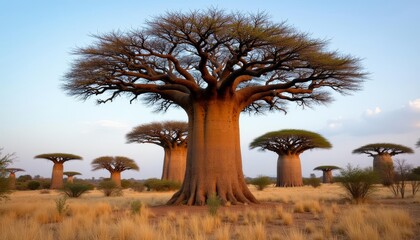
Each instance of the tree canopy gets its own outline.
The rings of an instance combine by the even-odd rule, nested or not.
[[[353,150],[352,153],[355,154],[366,154],[373,157],[377,155],[386,154],[392,156],[405,153],[413,153],[413,150],[410,148],[402,145],[390,143],[376,143],[372,144],[368,144]]]
[[[325,103],[331,101],[330,92],[323,90],[328,88],[341,93],[348,93],[358,89],[366,74],[362,71],[357,58],[326,49],[327,41],[309,38],[309,34],[300,33],[285,23],[273,23],[265,13],[247,14],[236,12],[227,13],[222,10],[211,8],[203,11],[177,12],[169,12],[147,21],[145,29],[133,30],[125,33],[117,31],[94,36],[98,40],[90,46],[77,49],[74,53],[80,57],[75,60],[65,78],[63,86],[67,93],[85,99],[107,93],[107,97],[97,99],[98,103],[105,103],[123,94],[131,95],[131,102],[142,95],[144,101],[160,110],[166,110],[174,103],[187,111],[191,110],[192,99],[207,99],[217,96],[225,97],[234,95],[238,102],[237,108],[241,110],[259,112],[267,110],[285,110],[285,102],[290,101],[306,106],[316,103]]]
[[[164,122],[156,122],[148,124],[139,125],[126,135],[127,143],[150,143],[155,144],[161,146],[165,148],[170,147],[174,144],[178,145],[187,143],[188,131],[188,123],[180,121],[166,121]]]
[[[26,171],[24,169],[18,168],[6,168],[5,170],[10,173],[14,173],[20,171]]]
[[[318,134],[313,132],[303,130],[291,129],[287,129],[285,130],[275,131],[269,132],[253,140],[250,144],[250,149],[256,148],[260,148],[261,151],[267,150],[275,152],[281,155],[296,154],[298,155],[307,150],[315,148],[323,148],[328,149],[332,147],[332,145],[325,138]]]
[[[35,158],[40,158],[49,160],[55,163],[63,163],[70,160],[82,160],[82,157],[78,156],[78,155],[63,153],[50,153],[46,154],[41,154],[34,157]]]
[[[64,175],[72,177],[71,176],[79,175],[83,175],[79,172],[73,171],[67,171],[62,173],[64,174]]]
[[[340,167],[332,165],[323,165],[321,166],[316,167],[312,170],[318,170],[325,171],[336,170],[341,169]]]
[[[129,158],[121,156],[102,156],[104,157],[99,157],[93,160],[91,164],[92,166],[92,170],[94,171],[96,170],[105,169],[112,173],[113,172],[121,172],[127,170],[135,170],[139,171],[139,168],[135,161]]]

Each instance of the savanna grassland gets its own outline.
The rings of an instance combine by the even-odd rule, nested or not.
[[[325,184],[318,188],[313,188],[308,186],[295,188],[280,188],[270,187],[261,192],[250,186],[253,193],[262,204],[226,206],[219,207],[215,215],[210,214],[209,207],[165,206],[165,202],[172,196],[173,192],[158,193],[154,192],[137,192],[125,189],[122,197],[104,197],[101,191],[94,190],[78,198],[68,198],[59,208],[57,204],[64,197],[59,191],[17,191],[10,195],[9,200],[0,202],[0,240],[23,239],[45,240],[96,239],[213,239],[217,240],[232,239],[374,239],[420,239],[420,196],[403,199],[395,198],[387,188],[379,187],[366,203],[355,205],[344,199],[344,191],[336,184]]]

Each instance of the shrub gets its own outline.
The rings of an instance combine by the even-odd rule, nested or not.
[[[37,181],[29,181],[27,184],[28,189],[33,190],[35,190],[39,188],[41,184]]]
[[[305,185],[309,185],[315,188],[322,186],[321,185],[321,179],[314,177],[310,177],[312,178],[303,178],[303,184]]]
[[[220,199],[216,194],[213,194],[209,196],[206,202],[208,207],[208,212],[209,210],[210,215],[214,216],[216,215],[219,208],[221,204],[221,200]]]
[[[122,195],[122,191],[113,180],[104,180],[100,182],[98,188],[103,192],[105,196],[120,196]]]
[[[145,181],[144,185],[147,189],[149,191],[169,191],[178,190],[181,186],[181,184],[177,182],[168,180],[161,180],[154,178],[153,178]]]
[[[130,188],[132,184],[133,183],[129,180],[123,179],[121,181],[121,187],[124,189]]]
[[[378,181],[378,177],[376,172],[371,169],[361,169],[358,167],[353,167],[349,164],[345,169],[341,170],[341,176],[337,179],[340,184],[344,189],[349,197],[357,203],[364,202],[370,194],[374,192],[375,188],[374,184]]]
[[[136,200],[130,203],[132,204],[130,205],[132,214],[141,214],[142,202],[140,200]]]
[[[135,191],[137,192],[141,192],[144,191],[145,187],[143,183],[139,182],[132,182],[130,188]]]
[[[258,177],[251,180],[250,183],[255,186],[260,191],[264,190],[268,185],[272,184],[272,182],[270,178],[266,176],[258,176]]]
[[[55,201],[56,207],[56,209],[60,216],[62,216],[68,209],[67,198],[66,196],[62,196],[61,198],[57,198]]]
[[[79,197],[84,193],[86,193],[89,189],[90,187],[86,185],[78,183],[66,183],[63,188],[62,191],[69,197],[75,198]]]

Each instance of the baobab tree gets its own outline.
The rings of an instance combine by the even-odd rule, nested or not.
[[[59,189],[63,187],[63,171],[64,167],[63,166],[65,162],[72,160],[82,160],[82,157],[81,157],[77,155],[64,153],[49,153],[47,154],[41,154],[34,157],[34,158],[38,158],[45,159],[52,161],[54,163],[53,167],[51,180],[51,184],[50,188],[53,189]]]
[[[139,125],[126,135],[127,143],[151,143],[160,146],[164,149],[164,158],[162,175],[162,179],[174,181],[182,183],[185,175],[186,163],[187,147],[188,123],[180,121],[167,121],[165,122],[156,122],[148,124]]]
[[[165,111],[172,106],[177,106],[183,109],[188,116],[189,130],[186,173],[182,188],[169,200],[168,204],[204,205],[209,196],[216,194],[223,202],[238,203],[258,203],[246,185],[242,169],[239,130],[239,117],[241,112],[254,113],[262,113],[268,111],[277,111],[286,112],[287,102],[293,102],[303,107],[319,104],[326,104],[332,100],[330,90],[345,94],[359,89],[366,75],[361,67],[359,58],[327,50],[327,42],[313,38],[290,27],[285,23],[273,23],[265,13],[247,14],[236,12],[227,13],[222,10],[212,9],[184,12],[167,12],[148,21],[143,29],[126,32],[112,32],[96,36],[96,42],[89,46],[75,50],[78,56],[65,76],[64,89],[69,95],[76,96],[84,100],[96,95],[98,103],[107,103],[122,95],[130,96],[131,102],[141,99],[148,105],[155,106],[157,111]]]
[[[392,182],[394,171],[392,155],[393,156],[400,154],[409,153],[413,153],[413,150],[410,148],[402,145],[390,143],[375,143],[373,144],[368,144],[360,147],[352,151],[353,154],[366,154],[371,157],[373,157],[373,169],[378,173],[384,184],[389,184]]]
[[[277,180],[276,187],[290,187],[303,186],[302,173],[301,167],[300,154],[307,150],[310,150],[316,148],[321,148],[328,149],[332,147],[330,143],[325,138],[318,134],[310,131],[291,129],[269,132],[253,140],[250,144],[250,149],[258,148],[263,151],[267,150],[272,151],[278,154],[277,169]]]
[[[312,170],[321,170],[323,173],[323,183],[332,183],[333,181],[332,171],[335,170],[341,169],[341,168],[336,166],[330,165],[324,165],[316,167]]]
[[[419,148],[420,148],[420,138],[416,144],[416,147]]]
[[[15,189],[16,187],[16,172],[22,171],[26,171],[24,169],[18,168],[8,168],[4,169],[9,173],[9,178],[8,176],[10,189]]]
[[[111,180],[113,180],[118,187],[121,187],[121,172],[128,170],[134,170],[139,171],[139,168],[135,161],[129,158],[121,156],[114,156],[116,157],[108,156],[105,156],[94,159],[91,164],[93,168],[92,169],[93,171],[103,169],[105,169],[109,171],[111,175],[110,176]]]
[[[67,176],[67,183],[73,183],[74,177],[76,175],[81,175],[81,173],[73,171],[67,171],[63,173],[63,174]]]

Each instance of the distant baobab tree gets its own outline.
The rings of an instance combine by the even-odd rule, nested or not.
[[[299,155],[305,151],[316,148],[321,148],[328,149],[332,147],[330,143],[325,138],[318,134],[310,131],[291,129],[269,132],[253,140],[250,144],[250,148],[260,148],[261,151],[267,150],[272,151],[278,154],[277,171],[277,180],[276,187],[290,187],[303,186],[302,174],[300,157]]]
[[[162,179],[174,181],[182,183],[185,175],[186,163],[187,147],[188,123],[180,121],[168,121],[164,122],[156,122],[148,124],[139,125],[126,135],[127,143],[151,143],[160,146],[164,149],[164,159],[163,164]]]
[[[402,145],[390,143],[375,143],[373,144],[368,144],[360,147],[352,151],[353,154],[366,154],[371,157],[373,157],[373,169],[379,174],[381,179],[382,179],[384,184],[389,184],[392,180],[394,171],[392,155],[393,156],[400,154],[409,153],[413,153],[413,150],[410,148]]]
[[[128,170],[134,170],[139,171],[139,168],[135,161],[129,158],[121,156],[114,156],[116,157],[108,156],[105,156],[94,159],[91,164],[93,168],[92,169],[92,170],[96,170],[105,169],[109,171],[111,175],[110,177],[115,183],[118,187],[121,187],[121,172]]]
[[[316,167],[312,170],[321,170],[323,173],[323,183],[332,183],[333,181],[332,171],[335,170],[341,169],[341,168],[336,166],[330,165],[324,165]]]
[[[420,139],[419,139],[416,144],[416,147],[419,148],[420,148]]]
[[[81,173],[73,171],[67,171],[63,173],[63,174],[67,176],[67,183],[73,183],[74,177],[74,176],[79,175],[81,175]]]
[[[54,163],[53,167],[51,180],[51,184],[50,188],[53,189],[59,189],[63,187],[63,168],[64,170],[63,164],[68,161],[73,160],[82,160],[82,157],[81,157],[77,155],[64,153],[49,153],[47,154],[41,154],[34,157],[36,158],[40,158],[49,160],[53,162]]]
[[[14,173],[21,171],[25,171],[24,169],[18,168],[8,168],[4,169],[9,173],[9,178],[8,176],[10,189],[15,189],[16,187],[16,174]]]
[[[327,42],[318,38],[311,38],[309,34],[300,32],[283,22],[275,23],[264,13],[253,13],[227,12],[219,9],[211,8],[206,10],[189,11],[184,13],[178,11],[167,12],[148,21],[143,29],[124,32],[116,31],[95,36],[96,42],[75,52],[77,56],[65,77],[64,90],[69,94],[85,100],[95,96],[99,103],[106,103],[124,95],[130,97],[130,102],[140,99],[150,106],[155,106],[157,111],[165,111],[172,106],[178,106],[186,112],[188,117],[189,129],[186,175],[181,189],[169,200],[168,204],[205,205],[208,197],[216,194],[224,203],[228,202],[232,204],[258,202],[249,190],[243,176],[239,132],[239,117],[241,112],[254,113],[262,113],[268,111],[279,111],[286,112],[287,103],[292,102],[304,107],[316,104],[325,104],[332,101],[331,92],[346,94],[359,90],[366,76],[358,58],[327,49]]]

